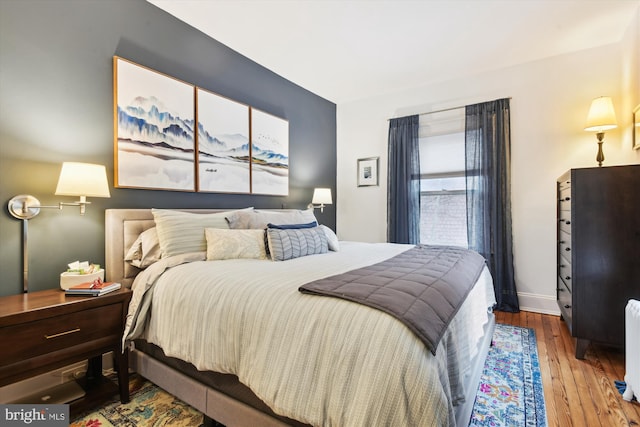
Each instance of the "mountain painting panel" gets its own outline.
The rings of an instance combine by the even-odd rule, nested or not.
[[[189,191],[195,191],[195,138],[194,131],[195,117],[194,86],[121,58],[114,57],[115,150],[115,187],[121,187]]]
[[[248,106],[197,87],[198,135],[198,191],[213,192],[250,193],[249,110]]]

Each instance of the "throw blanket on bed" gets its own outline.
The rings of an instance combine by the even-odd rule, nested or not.
[[[304,293],[342,298],[385,311],[400,320],[419,337],[435,356],[437,346],[451,320],[477,280],[485,264],[484,258],[477,253],[463,248],[434,246],[423,246],[416,247],[383,262],[338,275],[318,280],[301,286],[299,290]]]

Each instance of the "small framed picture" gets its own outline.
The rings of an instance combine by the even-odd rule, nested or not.
[[[640,149],[640,103],[633,111],[633,118],[632,122],[633,126],[633,148],[637,150]]]
[[[379,157],[371,157],[369,158],[358,159],[357,164],[357,170],[358,174],[357,179],[357,187],[370,186],[379,186],[378,177],[378,169]]]

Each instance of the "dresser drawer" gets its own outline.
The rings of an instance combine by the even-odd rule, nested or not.
[[[559,229],[569,234],[571,234],[571,212],[569,211],[559,211]]]
[[[570,291],[572,291],[572,272],[570,263],[566,262],[566,260],[561,256],[560,261],[558,268],[558,273],[560,278],[568,289]]]
[[[570,187],[565,187],[567,188],[560,189],[559,194],[558,202],[559,204],[560,210],[565,210],[570,211],[571,209],[571,191]]]
[[[122,332],[122,304],[111,304],[34,321],[0,328],[0,343],[11,343],[10,347],[5,345],[0,355],[0,365],[6,365],[73,346],[79,343],[85,343],[112,335],[114,340],[118,340]]]
[[[572,330],[572,316],[573,312],[572,305],[572,294],[570,290],[566,287],[562,279],[558,277],[557,282],[557,301],[563,317],[570,331]]]
[[[570,242],[564,241],[563,242],[565,243],[558,243],[558,249],[560,257],[564,257],[566,261],[567,260],[571,260],[571,246]]]

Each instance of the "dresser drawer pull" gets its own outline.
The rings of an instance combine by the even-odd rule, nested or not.
[[[571,280],[571,277],[570,276],[566,276],[565,279],[567,280]]]
[[[571,250],[568,246],[565,250],[566,251],[570,251]]]
[[[79,328],[77,328],[63,332],[51,335],[45,335],[45,339],[50,339],[55,338],[73,333],[78,332],[82,329]]]
[[[572,307],[569,305],[564,305],[564,308],[568,309]]]

